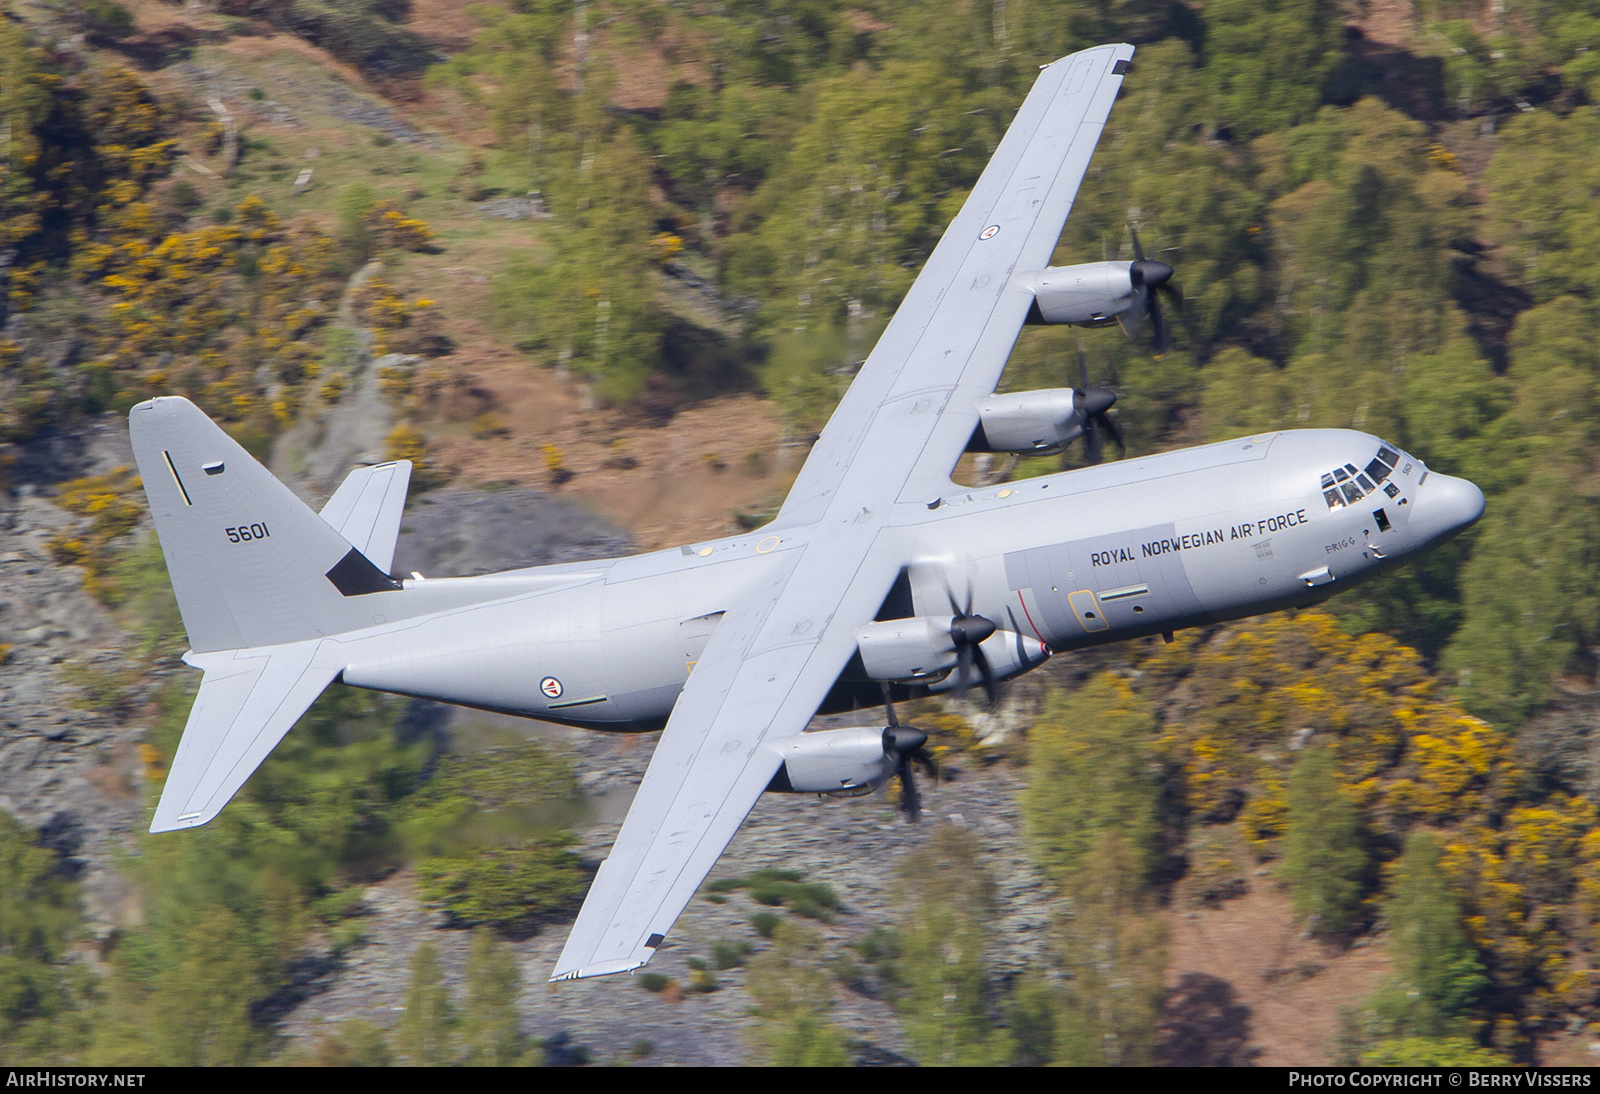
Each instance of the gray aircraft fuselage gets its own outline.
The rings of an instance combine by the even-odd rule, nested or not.
[[[1297,429],[976,489],[953,486],[941,497],[901,501],[878,534],[895,542],[908,570],[879,619],[977,612],[1031,648],[1022,672],[1057,652],[1316,603],[1435,545],[1479,519],[1484,497],[1471,482],[1429,472],[1420,461],[1362,432]],[[630,557],[464,578],[408,582],[459,606],[413,618],[401,629],[344,635],[347,684],[600,729],[643,730],[662,726],[721,613],[769,575],[785,552],[824,532],[824,526],[771,527],[736,537]],[[822,709],[882,701],[878,684],[850,678],[849,669]]]

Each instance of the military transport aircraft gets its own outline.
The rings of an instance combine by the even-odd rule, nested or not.
[[[1372,436],[1344,430],[1283,431],[979,489],[955,485],[951,472],[964,451],[1053,452],[1103,420],[1109,393],[1070,389],[993,394],[1024,321],[1096,324],[1145,305],[1157,266],[1117,263],[1046,267],[1134,49],[1106,44],[1045,65],[986,169],[814,446],[776,520],[753,533],[638,556],[465,578],[396,580],[388,574],[411,467],[402,461],[355,470],[319,513],[313,512],[186,399],[159,397],[130,412],[134,448],[202,683],[151,826],[157,832],[203,824],[215,816],[330,681],[602,729],[665,729],[613,848],[597,874],[551,979],[630,971],[648,962],[763,790],[863,794],[902,771],[921,734],[897,724],[803,732],[816,713],[1015,676],[1058,652],[1317,602],[1461,531],[1483,512],[1481,491]]]

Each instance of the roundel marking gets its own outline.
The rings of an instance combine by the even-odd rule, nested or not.
[[[563,687],[559,680],[552,676],[547,676],[541,680],[539,687],[543,694],[552,699],[559,698],[563,693]]]
[[[776,536],[768,536],[761,540],[756,546],[756,551],[763,554],[769,552],[777,547],[780,542],[780,538]]]
[[[984,229],[980,234],[980,240],[987,240],[993,237],[999,232],[1000,228],[999,224],[992,224]]]

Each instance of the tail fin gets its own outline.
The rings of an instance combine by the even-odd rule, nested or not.
[[[385,622],[386,600],[402,587],[280,482],[187,399],[168,397],[140,403],[129,414],[133,447],[191,646],[198,653],[294,643]],[[376,534],[376,515],[367,530]]]
[[[206,671],[155,813],[151,832],[162,832],[200,825],[214,818],[340,670],[337,644],[311,640],[274,647],[188,655],[187,662]]]

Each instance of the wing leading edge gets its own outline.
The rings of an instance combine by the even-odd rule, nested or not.
[[[647,963],[782,762],[772,745],[803,731],[856,648],[854,627],[874,616],[906,559],[888,523],[894,506],[947,479],[976,422],[976,399],[992,392],[1032,300],[1032,292],[1012,286],[1014,276],[1047,264],[1134,49],[1119,44],[1082,51],[1045,67],[990,162],[819,439],[775,523],[786,558],[765,587],[726,612],[685,685],[609,857],[604,861],[551,976],[552,981],[626,971]]]

